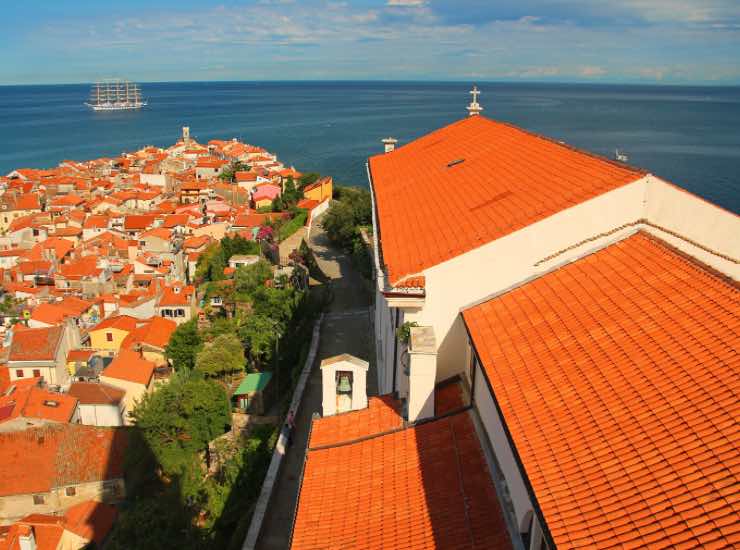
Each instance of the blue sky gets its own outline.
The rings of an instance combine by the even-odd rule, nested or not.
[[[221,3],[187,0],[29,0],[4,3],[0,44],[0,84],[86,82],[107,77],[123,77],[141,81],[357,79],[633,82],[679,84],[740,84],[740,0],[355,0],[258,0]]]

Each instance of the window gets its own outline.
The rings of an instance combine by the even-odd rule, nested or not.
[[[75,496],[76,494],[76,489],[77,488],[69,486],[71,487],[66,487],[65,492],[66,496]]]
[[[175,317],[183,317],[185,316],[185,312],[184,309],[178,309],[177,308]]]
[[[44,495],[33,495],[33,501],[34,505],[41,505],[45,504],[45,499]]]
[[[164,309],[163,311],[162,309],[162,316],[167,317],[172,317],[172,311],[168,309]]]
[[[39,377],[41,377],[41,373],[40,369],[33,369],[33,376],[34,378]]]
[[[24,376],[24,371],[21,369],[17,369],[15,372],[17,378],[23,378]]]
[[[112,342],[113,341],[113,337],[112,333],[108,332],[106,334],[106,339],[108,342]]]

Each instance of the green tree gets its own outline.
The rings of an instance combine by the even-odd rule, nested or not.
[[[319,173],[311,172],[313,173],[309,173],[302,175],[299,179],[299,183],[298,185],[300,190],[313,183],[314,183],[321,177]]]
[[[192,524],[190,514],[182,510],[182,506],[177,497],[173,495],[165,495],[152,498],[138,500],[124,510],[116,522],[106,545],[106,550],[129,550],[133,548],[140,550],[195,550],[202,547],[199,543],[199,536]]]
[[[285,204],[289,207],[294,206],[303,196],[303,195],[300,189],[298,189],[292,177],[288,177],[283,185],[284,189],[282,195],[283,200]]]
[[[196,368],[204,374],[208,376],[219,376],[239,371],[244,369],[244,350],[241,342],[237,336],[233,333],[226,333],[216,337],[210,345],[205,347],[198,355],[196,359]]]
[[[151,394],[146,394],[134,410],[132,414],[135,426],[141,431],[143,438],[165,474],[182,478],[192,476],[192,468],[198,453],[206,449],[208,442],[223,434],[230,421],[230,407],[228,398],[223,388],[214,382],[187,374],[177,373],[170,382]]]
[[[322,221],[322,225],[326,231],[328,237],[336,244],[348,251],[352,250],[355,239],[359,237],[358,227],[371,224],[372,216],[371,201],[369,191],[365,189],[350,187],[337,188],[339,200],[334,201]]]
[[[234,284],[237,292],[251,295],[258,288],[263,287],[265,282],[272,277],[272,269],[270,265],[267,261],[261,259],[254,264],[237,268],[234,278]]]
[[[168,343],[165,349],[166,356],[170,359],[175,370],[192,369],[195,365],[195,360],[198,353],[202,348],[202,341],[197,330],[196,322],[194,319],[178,326],[172,334]]]
[[[277,336],[276,328],[277,322],[266,315],[258,314],[251,314],[245,321],[239,330],[239,335],[245,343],[250,357],[255,366],[258,367],[269,362],[272,358]]]

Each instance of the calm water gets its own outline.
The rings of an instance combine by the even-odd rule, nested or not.
[[[82,105],[90,90],[87,85],[0,87],[0,173],[21,167],[52,167],[63,159],[81,160],[114,155],[148,144],[163,146],[173,144],[185,124],[201,143],[214,138],[239,138],[277,153],[281,160],[304,171],[317,171],[334,176],[338,183],[366,185],[365,158],[381,150],[380,138],[391,135],[405,142],[464,116],[470,85],[465,83],[398,83],[394,82],[280,83],[145,83],[142,90],[150,105],[139,112],[94,113]],[[631,163],[645,168],[735,212],[740,212],[740,87],[731,88],[480,83],[485,114],[610,157],[616,147],[628,153]]]

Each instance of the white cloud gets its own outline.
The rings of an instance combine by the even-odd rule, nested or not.
[[[423,6],[427,3],[426,0],[387,0],[386,5],[393,7],[419,7]]]

